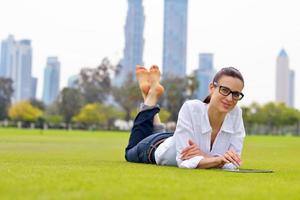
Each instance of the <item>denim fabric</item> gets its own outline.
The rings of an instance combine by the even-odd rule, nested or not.
[[[173,133],[153,133],[153,117],[160,111],[159,107],[154,107],[154,108],[146,110],[141,111],[134,120],[134,124],[130,136],[128,145],[125,150],[125,159],[130,162],[145,163],[155,163],[154,154],[156,148],[155,144],[159,141],[167,138],[173,135]]]

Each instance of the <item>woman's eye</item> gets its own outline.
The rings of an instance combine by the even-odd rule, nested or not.
[[[226,94],[230,92],[231,91],[227,88],[223,88],[221,89],[223,93],[227,93]]]

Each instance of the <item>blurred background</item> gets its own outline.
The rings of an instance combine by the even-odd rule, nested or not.
[[[161,117],[170,130],[174,129],[179,109],[185,100],[196,98],[202,100],[206,97],[208,85],[216,71],[224,67],[233,66],[240,70],[245,79],[244,98],[239,104],[243,108],[246,128],[249,134],[300,134],[300,95],[297,91],[300,46],[300,17],[297,1],[291,0],[276,0],[270,1],[246,0],[242,1],[234,0],[223,1],[219,0],[204,1],[198,0],[118,0],[104,1],[88,0],[84,1],[32,0],[2,0],[0,4],[0,122],[1,126],[16,126],[21,128],[112,129],[129,130],[142,100],[136,81],[134,71],[137,64],[149,67],[154,64],[158,65],[162,72],[162,81],[166,91],[160,102],[162,106]]]

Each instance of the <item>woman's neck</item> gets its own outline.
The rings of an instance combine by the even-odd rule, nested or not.
[[[223,113],[219,112],[213,107],[209,104],[208,105],[208,116],[210,124],[213,130],[216,129],[220,129],[225,118],[226,114],[227,113]]]

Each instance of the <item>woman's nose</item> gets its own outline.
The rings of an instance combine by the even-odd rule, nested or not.
[[[229,101],[233,101],[232,93],[228,94],[230,95],[227,95],[225,99]]]

